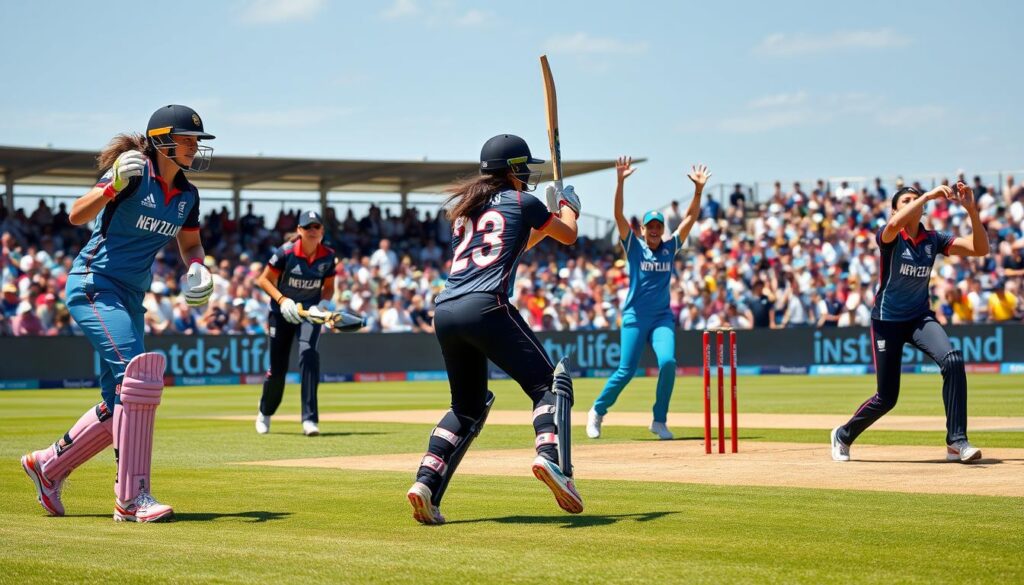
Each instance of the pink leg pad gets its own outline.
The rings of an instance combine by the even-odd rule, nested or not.
[[[118,470],[114,493],[121,502],[133,501],[142,490],[151,493],[150,480],[151,458],[155,412],[162,396],[165,359],[163,355],[156,353],[144,353],[133,358],[126,368],[122,382],[119,388],[120,404],[115,405],[113,421],[113,435],[118,461]]]
[[[112,416],[105,404],[101,402],[83,414],[71,429],[54,444],[44,450],[36,451],[35,455],[43,473],[42,479],[46,482],[56,482],[62,480],[76,468],[112,444]]]

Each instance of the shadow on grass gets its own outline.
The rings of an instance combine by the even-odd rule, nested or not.
[[[563,528],[580,528],[611,525],[626,520],[632,520],[636,522],[646,522],[656,520],[668,515],[680,513],[673,511],[610,515],[589,515],[531,516],[518,515],[492,518],[481,518],[469,520],[455,520],[446,522],[446,524],[479,523],[491,522],[505,524],[518,524],[559,525]]]
[[[290,512],[248,511],[247,512],[227,513],[185,513],[175,512],[172,522],[208,522],[228,518],[234,518],[243,519],[247,522],[255,523],[259,523],[283,519],[293,514]],[[111,518],[112,514],[84,514],[80,515],[68,515],[64,517],[72,518]]]

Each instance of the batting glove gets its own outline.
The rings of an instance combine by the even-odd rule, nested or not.
[[[200,306],[207,303],[213,292],[213,285],[212,276],[209,270],[201,263],[197,261],[191,263],[186,276],[186,287],[183,294],[188,305],[193,306]]]
[[[578,219],[581,211],[581,201],[578,195],[576,194],[572,185],[566,185],[564,187],[559,195],[559,209],[562,207],[569,207]]]
[[[291,298],[284,297],[279,304],[281,313],[286,321],[293,324],[299,324],[302,320],[296,304]]]
[[[120,192],[127,186],[131,178],[141,176],[146,164],[146,158],[139,151],[133,150],[129,150],[118,156],[112,167],[112,186],[115,191]]]

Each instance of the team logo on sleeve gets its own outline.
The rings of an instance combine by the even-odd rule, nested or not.
[[[186,202],[184,201],[180,201],[178,207],[178,218],[181,219],[184,217]]]
[[[925,247],[925,251],[927,256],[929,256],[929,257],[933,255],[933,248],[932,244],[927,244]]]

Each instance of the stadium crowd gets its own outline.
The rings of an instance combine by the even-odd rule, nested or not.
[[[852,189],[845,181],[836,186],[822,180],[808,190],[796,182],[787,190],[777,181],[771,194],[755,206],[741,184],[723,202],[708,194],[684,252],[676,256],[670,306],[681,329],[728,326],[735,328],[869,325],[874,286],[879,277],[875,233],[889,215],[889,197],[902,183]],[[366,216],[357,219],[351,210],[341,219],[332,207],[325,211],[325,243],[337,251],[335,306],[368,316],[368,332],[432,332],[432,299],[442,288],[450,256],[451,227],[445,217],[411,208],[399,216],[373,205]],[[270,300],[254,283],[273,251],[295,232],[298,210],[282,211],[271,226],[249,206],[246,214],[234,220],[226,208],[207,214],[201,230],[216,287],[209,305],[193,310],[179,296],[182,265],[174,246],[163,250],[153,267],[154,281],[144,303],[148,334],[265,334]],[[74,257],[89,238],[90,230],[71,225],[64,202],[55,211],[42,199],[32,213],[0,207],[0,335],[69,335],[79,333],[63,303],[65,279]],[[514,303],[537,331],[615,328],[629,285],[621,250],[611,232],[606,239],[581,239],[571,248],[544,242],[523,256],[512,290]],[[984,258],[940,258],[931,277],[933,306],[941,323],[1019,322],[1024,312],[1020,294],[1024,278],[1024,189],[1009,176],[1003,186],[985,185],[978,176],[971,183],[993,250]],[[961,234],[970,224],[961,206],[942,200],[930,203],[926,213],[929,228]],[[679,201],[664,209],[669,231],[681,221]]]

